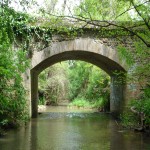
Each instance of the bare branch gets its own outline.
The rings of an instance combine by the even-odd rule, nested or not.
[[[131,2],[134,8],[138,14],[142,19],[145,23],[145,24],[149,30],[150,32],[150,27],[147,21],[142,15],[133,1],[134,0],[131,0]]]
[[[117,16],[114,20],[115,20],[124,14],[130,11],[131,10],[135,9],[133,6],[132,8],[130,4],[129,8]],[[143,3],[136,6],[135,7],[137,8],[149,2],[150,2],[150,0],[144,2]]]
[[[129,8],[117,16],[116,17],[114,20],[115,20],[127,12],[133,9],[134,8],[130,8],[131,6],[130,4]]]
[[[100,21],[102,20],[91,20],[88,18],[81,16],[59,16],[51,14],[50,15],[57,17],[74,19],[81,22],[85,22],[86,24],[82,26],[83,28],[87,26],[87,25],[91,25],[95,27],[104,28],[110,27],[111,26],[119,28],[124,30],[130,33],[138,38],[148,47],[150,47],[150,43],[147,42],[143,37],[138,34],[139,33],[133,30],[135,28],[133,27],[138,27],[136,26],[127,27],[123,25],[119,24],[119,22],[108,21],[104,20]],[[73,20],[68,20],[71,21]],[[144,25],[143,23],[142,25]]]
[[[137,37],[148,47],[150,47],[150,43],[147,43],[144,38],[134,31],[129,29],[130,28],[128,28],[124,26],[119,25],[111,23],[110,24],[114,26],[119,27],[129,32]]]

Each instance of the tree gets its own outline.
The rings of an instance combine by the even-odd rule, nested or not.
[[[76,103],[77,106],[77,104],[82,105],[85,103],[86,106],[86,102],[89,102],[90,106],[88,107],[102,107],[106,104],[107,105],[109,101],[110,94],[109,87],[109,76],[103,71],[99,68],[89,63],[82,61],[73,61],[73,64],[70,65],[70,69],[68,69],[69,85],[69,100]]]
[[[27,121],[28,116],[28,112],[26,98],[26,91],[22,84],[23,80],[21,75],[25,72],[25,71],[28,66],[28,61],[26,58],[26,51],[21,50],[15,50],[12,48],[12,44],[14,41],[14,36],[13,27],[12,25],[14,21],[16,16],[18,16],[13,9],[9,9],[9,7],[5,6],[0,8],[0,60],[0,129],[4,127],[12,127],[20,125],[23,122]],[[2,1],[5,2],[6,4],[6,1]]]
[[[68,99],[67,98],[68,90],[68,83],[67,68],[67,63],[63,62],[62,63],[58,63],[48,68],[42,72],[41,73],[39,76],[39,92],[43,93],[43,97],[41,95],[41,97],[39,96],[40,101],[39,102],[42,100],[44,101],[43,102],[42,104],[53,105],[58,105],[59,101]],[[43,98],[45,99],[43,100],[42,97]]]
[[[76,9],[81,11],[77,11],[76,15],[71,17],[80,20],[86,23],[84,27],[88,25],[89,24],[94,25],[94,27],[104,28],[107,27],[107,28],[112,26],[117,27],[129,32],[132,36],[133,35],[139,39],[148,47],[150,47],[150,42],[149,38],[150,34],[150,22],[149,24],[150,17],[150,13],[149,15],[150,9],[150,1],[148,0],[142,0],[144,1],[136,0],[129,0],[127,1],[123,0],[119,1],[117,0],[113,0],[108,2],[102,1],[96,0],[98,1],[92,1],[86,0]],[[141,34],[141,29],[145,30]],[[120,21],[125,21],[125,25],[123,22]],[[107,12],[110,10],[111,13]],[[91,6],[93,7],[88,7]],[[128,21],[129,23],[126,22]]]
[[[148,0],[113,0],[109,1],[97,0],[85,0],[81,1],[80,5],[76,7],[74,12],[71,12],[71,10],[69,10],[70,14],[65,16],[66,15],[60,14],[60,15],[44,12],[51,16],[55,16],[57,21],[58,18],[62,18],[71,22],[79,24],[81,29],[88,27],[103,29],[109,29],[113,28],[122,29],[122,30],[127,32],[128,33],[133,37],[140,40],[141,41],[148,47],[150,47],[150,21],[149,23],[150,17],[150,13],[149,15],[150,9],[150,1]]]

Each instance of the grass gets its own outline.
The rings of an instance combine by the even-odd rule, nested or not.
[[[89,104],[91,103],[86,100],[81,98],[80,99],[78,98],[76,99],[75,99],[68,105],[71,106],[84,107],[90,107],[91,104]]]
[[[94,103],[92,103],[92,108],[100,108],[105,106],[105,100],[102,98],[97,99],[99,100],[94,101]]]
[[[89,102],[89,101],[83,98],[77,98],[73,100],[69,105],[69,106],[73,106],[87,108],[100,108],[104,107],[105,103],[104,99],[103,98],[99,98],[99,99],[93,102]]]
[[[38,105],[45,105],[45,101],[46,101],[44,97],[40,97],[38,103]]]

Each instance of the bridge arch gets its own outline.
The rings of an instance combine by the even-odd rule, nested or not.
[[[55,42],[51,44],[51,46],[44,49],[38,52],[35,52],[31,60],[32,67],[31,70],[31,107],[32,117],[37,117],[38,92],[38,77],[39,73],[48,67],[58,62],[64,61],[67,60],[82,60],[93,64],[97,66],[103,70],[110,75],[111,79],[111,85],[110,104],[110,108],[111,112],[118,114],[122,108],[122,104],[124,97],[124,85],[120,84],[116,86],[114,81],[117,81],[118,77],[114,76],[113,72],[116,71],[126,72],[126,66],[124,61],[120,60],[118,54],[116,50],[110,47],[104,45],[98,40],[96,40],[88,38],[78,38],[80,39],[68,40],[70,41]]]

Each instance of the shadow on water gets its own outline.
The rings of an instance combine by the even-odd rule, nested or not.
[[[135,133],[131,131],[120,130],[114,121],[109,114],[100,113],[89,110],[70,110],[63,107],[49,107],[46,111],[41,114],[37,119],[33,119],[29,122],[27,126],[22,128],[18,130],[13,130],[9,132],[5,137],[0,138],[0,150],[121,150],[150,150],[150,137],[148,137],[142,133]]]

